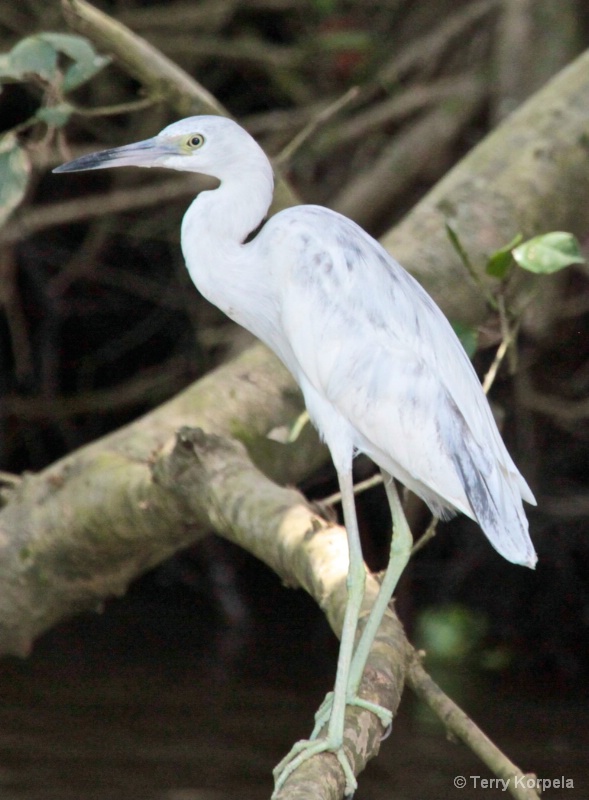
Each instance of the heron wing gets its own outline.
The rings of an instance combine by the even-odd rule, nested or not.
[[[306,382],[353,426],[355,446],[420,494],[437,512],[442,507],[455,508],[477,519],[496,547],[511,560],[522,560],[523,538],[527,540],[527,525],[520,498],[534,502],[533,496],[505,448],[474,369],[446,318],[420,285],[373,239],[349,219],[321,207],[302,206],[277,214],[276,234],[287,242],[277,243],[283,260],[280,318],[292,353],[289,365],[304,387]],[[497,518],[522,530],[514,547],[502,533],[493,532]]]

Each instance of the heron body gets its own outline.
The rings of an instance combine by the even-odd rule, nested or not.
[[[302,390],[308,412],[331,452],[341,485],[350,547],[351,571],[362,584],[358,559],[358,541],[351,482],[352,459],[357,451],[366,453],[378,466],[424,499],[435,514],[443,516],[459,511],[476,520],[495,549],[509,561],[533,567],[536,560],[521,499],[534,503],[533,495],[505,448],[474,369],[446,318],[422,287],[369,235],[348,218],[320,206],[305,205],[287,209],[271,217],[251,241],[246,239],[262,222],[272,201],[273,179],[271,164],[255,140],[236,123],[223,117],[199,116],[173,123],[151,140],[86,156],[57,169],[65,171],[129,165],[165,167],[201,173],[219,179],[219,188],[199,193],[182,221],[181,243],[188,270],[197,288],[211,302],[269,346],[288,367]],[[332,716],[338,715],[343,728],[342,702],[354,702],[349,684],[338,693],[337,679]],[[355,621],[348,620],[347,653],[339,654],[349,671],[358,610]],[[339,737],[330,728],[330,746]]]

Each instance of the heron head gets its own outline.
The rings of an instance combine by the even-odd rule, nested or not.
[[[81,171],[124,166],[163,167],[183,171],[189,171],[211,176],[222,180],[234,174],[238,176],[252,162],[269,165],[266,156],[251,136],[234,121],[224,117],[207,115],[190,117],[174,123],[165,128],[157,136],[138,142],[89,154],[64,164],[54,169],[55,173]]]

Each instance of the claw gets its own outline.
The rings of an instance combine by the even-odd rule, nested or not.
[[[273,772],[275,783],[274,791],[271,797],[275,798],[290,775],[303,763],[314,756],[327,751],[334,753],[343,770],[346,781],[345,792],[346,797],[352,798],[358,785],[351,765],[342,745],[335,745],[327,739],[317,739],[315,740],[302,740],[296,743],[288,754],[277,766]]]
[[[391,735],[393,728],[393,724],[392,720],[386,728],[382,736],[380,741],[382,742],[386,740]]]

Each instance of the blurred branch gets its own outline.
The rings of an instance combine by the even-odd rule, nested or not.
[[[420,112],[445,104],[450,108],[463,100],[464,94],[468,97],[478,92],[483,93],[485,89],[481,80],[471,74],[449,76],[429,83],[413,83],[407,89],[398,91],[392,96],[373,104],[340,123],[335,134],[336,147],[359,140],[372,131],[381,129],[385,126],[395,125]]]
[[[485,299],[478,287],[469,279],[445,232],[445,222],[450,221],[464,243],[473,263],[484,265],[489,255],[502,247],[520,232],[525,238],[551,230],[570,231],[582,239],[589,228],[589,172],[587,168],[587,109],[589,105],[589,51],[581,55],[469,152],[413,209],[397,226],[383,237],[382,243],[420,282],[435,298],[450,319],[478,325],[486,316]],[[555,280],[543,280],[532,308],[535,313],[558,314],[553,298]],[[520,272],[510,288],[513,295],[526,295],[526,284],[539,282],[531,275]],[[542,306],[542,292],[548,293],[548,302]],[[508,296],[508,305],[513,305],[514,296]],[[545,318],[539,326],[548,324]]]
[[[270,75],[272,70],[298,70],[308,55],[300,46],[272,45],[268,41],[252,36],[237,36],[229,38],[212,36],[176,34],[171,40],[165,31],[159,36],[154,34],[151,39],[157,47],[166,47],[169,52],[176,57],[185,56],[201,59],[222,58],[226,63],[241,62],[252,64],[264,69]]]
[[[26,317],[18,285],[18,272],[13,249],[7,248],[0,251],[0,305],[6,316],[6,321],[10,334],[10,340],[12,347],[12,355],[16,368],[16,376],[21,379],[31,371],[33,362],[33,353],[26,323]]]
[[[73,200],[58,202],[32,208],[14,217],[0,232],[0,243],[13,243],[19,241],[50,227],[73,224],[93,218],[137,209],[194,196],[197,179],[192,176],[164,180],[132,188],[118,189]]]
[[[399,82],[412,73],[418,73],[422,76],[431,75],[450,49],[456,48],[458,39],[466,39],[483,23],[488,23],[488,18],[496,15],[501,6],[501,0],[476,0],[460,7],[435,27],[433,31],[413,40],[403,51],[395,54],[391,60],[383,65],[379,71],[378,82],[385,87]]]
[[[79,392],[70,396],[36,396],[4,395],[0,412],[2,416],[14,416],[25,422],[41,419],[46,420],[59,420],[82,414],[101,414],[143,403],[158,403],[175,391],[179,391],[185,382],[186,368],[185,358],[177,358],[143,371],[128,381],[121,382],[112,388],[101,389],[85,392]]]
[[[576,493],[571,492],[562,496],[552,496],[544,495],[542,499],[542,510],[546,513],[567,521],[580,519],[589,517],[589,497],[585,491]]]
[[[167,2],[147,7],[133,7],[122,8],[118,16],[120,21],[134,30],[143,30],[149,28],[160,30],[168,28],[193,28],[199,30],[218,30],[234,14],[236,9],[241,3],[237,0],[201,0],[197,2]]]
[[[503,0],[495,41],[495,64],[494,71],[497,77],[494,83],[494,118],[499,121],[516,108],[577,55],[580,49],[580,18],[577,0],[565,0],[556,4],[551,0]]]
[[[525,407],[552,418],[558,424],[569,426],[576,426],[581,421],[589,418],[589,398],[575,399],[566,399],[560,396],[543,393],[534,389],[529,382],[524,381],[521,394],[521,401]]]
[[[201,0],[198,4],[178,0],[177,2],[163,3],[147,7],[123,8],[118,16],[122,22],[135,30],[150,28],[162,29],[168,27],[191,27],[202,30],[217,30],[233,16],[237,10],[242,12],[244,8],[260,11],[282,11],[296,8],[300,4],[299,0]]]
[[[71,28],[86,36],[100,49],[114,56],[127,72],[142,84],[151,98],[164,100],[183,116],[207,113],[226,114],[225,110],[215,97],[157,49],[119,22],[84,0],[62,0],[62,7],[65,18]]]
[[[337,114],[358,95],[358,87],[352,87],[341,97],[332,103],[317,112],[310,121],[282,150],[273,160],[273,166],[281,167],[290,160],[296,151],[327,121]]]
[[[482,82],[472,79],[467,87],[463,84],[459,102],[452,103],[443,98],[439,104],[414,123],[409,125],[386,145],[380,155],[368,169],[363,170],[331,201],[334,208],[364,226],[369,226],[383,215],[412,181],[426,169],[431,169],[432,154],[444,160],[444,153],[449,150],[463,130],[465,125],[480,109],[487,90]]]

